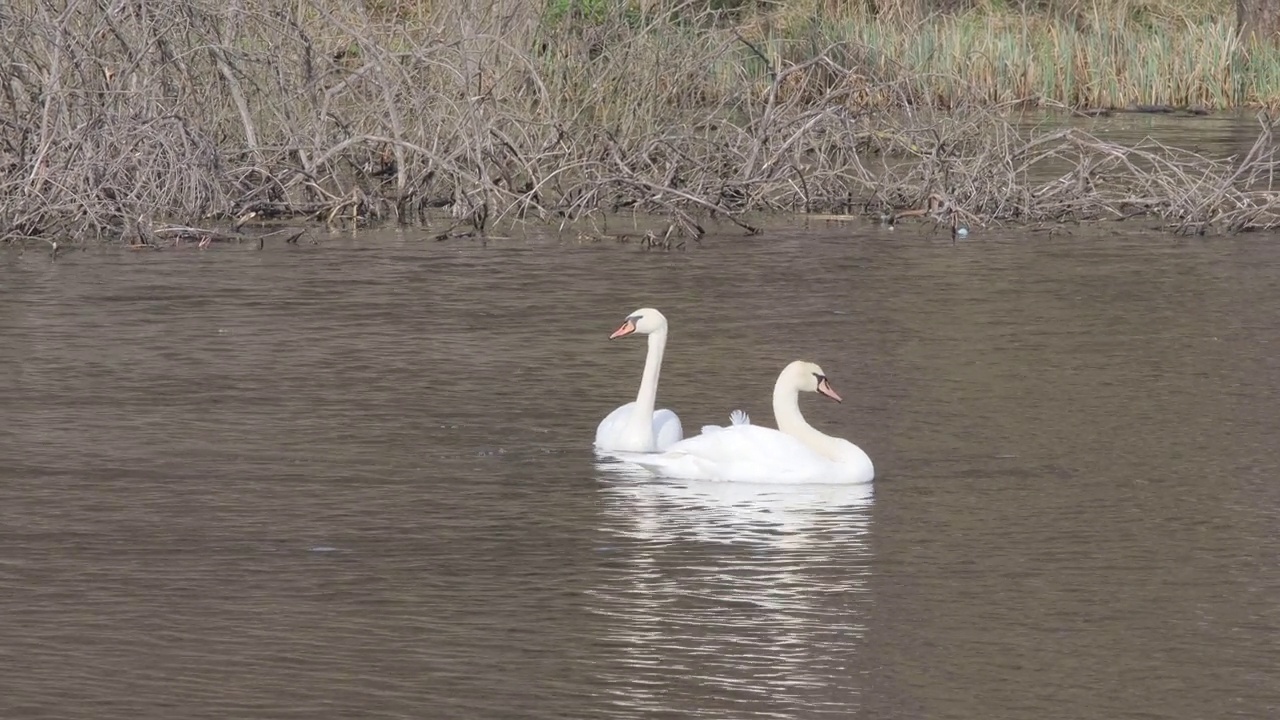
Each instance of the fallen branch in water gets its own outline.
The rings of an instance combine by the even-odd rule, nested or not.
[[[301,228],[283,228],[269,233],[254,235],[239,232],[184,226],[167,226],[139,234],[139,240],[130,244],[131,248],[140,249],[144,248],[155,249],[163,247],[179,247],[185,242],[194,243],[201,248],[205,248],[216,242],[239,244],[249,242],[256,242],[259,250],[263,248],[267,239],[282,239],[285,244],[296,244],[307,231]]]

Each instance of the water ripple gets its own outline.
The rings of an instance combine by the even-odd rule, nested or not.
[[[604,636],[618,654],[599,675],[622,717],[645,717],[657,711],[701,717],[788,717],[847,713],[858,705],[860,686],[850,671],[865,631],[871,562],[868,538],[873,486],[779,486],[659,480],[616,463],[598,463],[604,507],[602,533],[617,548],[610,571],[590,593],[597,603],[590,608],[605,620]]]
[[[1105,237],[1039,237],[993,228],[962,244],[921,231],[822,222],[820,231],[773,227],[757,238],[713,237],[683,254],[637,253],[634,246],[576,245],[551,236],[435,244],[412,232],[326,237],[320,246],[137,254],[125,251],[0,256],[0,717],[117,720],[317,718],[836,718],[1020,720],[1043,717],[1263,718],[1280,715],[1280,534],[1280,454],[1274,435],[1280,372],[1280,246],[1264,237],[1169,242],[1108,225]],[[776,372],[796,356],[820,361],[846,402],[802,401],[807,419],[866,448],[879,470],[875,486],[791,487],[666,482],[597,460],[589,444],[598,419],[635,395],[645,343],[604,339],[628,310],[653,304],[673,323],[658,402],[678,410],[686,428],[722,422],[735,406],[765,421]]]

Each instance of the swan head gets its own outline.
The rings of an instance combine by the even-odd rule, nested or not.
[[[842,402],[841,398],[831,385],[825,373],[818,364],[806,361],[797,360],[789,364],[784,370],[783,375],[788,378],[797,390],[808,392],[816,392],[838,402]]]
[[[626,336],[634,333],[651,334],[667,330],[667,321],[664,315],[656,309],[650,308],[642,308],[636,310],[628,315],[621,326],[610,335],[608,339],[613,339]]]

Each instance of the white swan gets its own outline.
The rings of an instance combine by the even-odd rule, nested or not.
[[[610,335],[609,340],[636,333],[648,334],[648,352],[636,401],[620,406],[602,420],[596,431],[595,446],[599,450],[650,453],[663,450],[680,441],[684,435],[678,415],[668,409],[655,410],[656,395],[668,328],[666,317],[656,309],[642,308],[630,314],[619,328]]]
[[[865,452],[849,441],[824,434],[807,424],[798,406],[798,391],[818,392],[837,401],[841,401],[818,364],[795,360],[778,377],[773,393],[773,409],[779,430],[749,424],[745,413],[735,412],[730,427],[703,427],[703,434],[676,443],[660,454],[641,455],[623,454],[619,458],[641,465],[656,474],[680,479],[788,483],[867,483],[874,479],[874,466]]]

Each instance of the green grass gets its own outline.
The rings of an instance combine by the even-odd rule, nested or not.
[[[755,38],[779,64],[801,62],[812,53],[815,39],[845,46],[851,75],[881,82],[905,78],[920,101],[946,105],[977,101],[993,104],[1058,104],[1074,108],[1121,107],[1136,105],[1196,106],[1211,109],[1280,104],[1280,50],[1267,46],[1252,48],[1248,59],[1234,29],[1234,20],[1207,13],[1196,22],[1156,17],[1148,13],[1109,13],[1075,18],[971,10],[961,14],[929,17],[909,25],[857,13],[812,23],[771,23]]]

